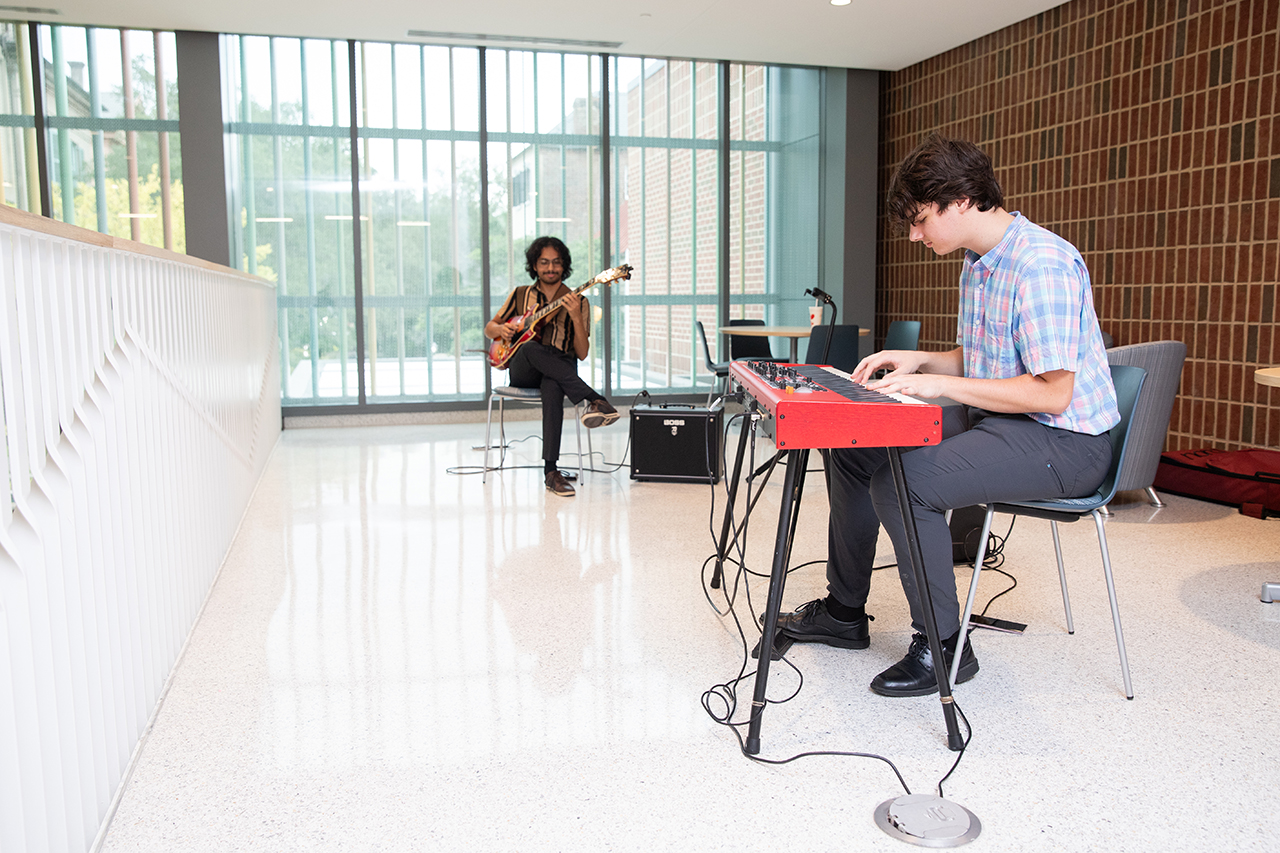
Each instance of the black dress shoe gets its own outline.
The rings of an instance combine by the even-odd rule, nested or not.
[[[574,496],[575,491],[572,485],[570,485],[564,475],[558,470],[554,470],[546,473],[545,478],[546,489],[557,495],[569,497]]]
[[[868,623],[875,618],[868,615],[850,622],[835,619],[827,610],[825,599],[817,599],[801,606],[792,613],[781,615],[778,621],[779,632],[797,642],[816,642],[847,649],[864,649],[870,646]]]
[[[898,697],[923,696],[939,692],[933,659],[926,635],[915,633],[907,653],[901,661],[879,674],[871,683],[871,689],[880,695]],[[965,642],[957,677],[957,683],[968,681],[978,673],[979,666],[970,643]],[[945,664],[948,670],[944,677],[948,676],[957,638],[953,637],[943,641]]]

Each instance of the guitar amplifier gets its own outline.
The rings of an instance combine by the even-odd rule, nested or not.
[[[711,413],[707,408],[676,404],[633,406],[630,411],[631,443],[631,480],[717,483],[723,473],[723,447],[722,409]]]

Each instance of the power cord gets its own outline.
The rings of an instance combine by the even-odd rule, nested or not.
[[[703,562],[700,573],[704,596],[712,610],[720,617],[731,616],[743,652],[736,676],[707,690],[701,696],[702,707],[713,721],[730,729],[738,741],[740,752],[754,762],[770,765],[783,765],[805,757],[832,756],[874,759],[888,765],[908,796],[911,791],[897,766],[885,756],[867,752],[832,750],[816,750],[799,753],[783,759],[763,758],[748,752],[741,728],[750,725],[769,705],[786,703],[798,696],[804,685],[804,674],[785,653],[778,658],[797,675],[798,683],[790,695],[780,699],[765,698],[761,707],[753,708],[746,720],[733,720],[738,710],[737,688],[752,676],[749,642],[736,608],[739,591],[743,592],[753,628],[760,622],[752,602],[749,577],[764,578],[770,575],[748,569],[745,554],[748,521],[781,455],[776,455],[762,470],[765,475],[754,498],[752,494],[756,476],[748,475],[746,508],[740,524],[734,516],[734,506],[726,505],[726,524],[732,536],[726,546],[726,554],[720,555],[715,522],[715,488],[713,483],[708,529],[716,551]],[[972,737],[972,727],[957,703],[953,703],[967,730],[961,748],[945,775],[937,783],[938,796],[943,796],[943,785],[955,772]],[[723,609],[717,603],[707,580],[707,570],[715,562],[722,567],[721,590]],[[762,631],[757,654],[772,654],[772,638],[765,638]],[[725,429],[726,440],[722,442],[722,457],[727,453],[727,435],[738,418],[751,416],[749,412],[732,417]],[[787,573],[824,562],[816,560],[786,569]],[[731,579],[727,570],[729,566],[737,567]],[[726,456],[721,460],[727,473],[728,469]],[[726,500],[730,483],[725,482]]]
[[[738,708],[737,687],[751,677],[748,639],[734,607],[739,585],[743,588],[754,625],[757,621],[750,597],[750,588],[740,562],[735,561],[739,568],[732,581],[726,576],[722,586],[726,606],[723,612],[712,603],[713,610],[719,615],[730,615],[741,643],[742,655],[740,666],[736,676],[726,682],[712,686],[702,694],[701,703],[704,710],[713,721],[730,729],[738,742],[741,754],[754,762],[769,765],[783,765],[805,757],[829,756],[873,759],[884,763],[892,770],[907,795],[912,793],[901,772],[892,760],[880,754],[856,751],[830,750],[814,750],[802,752],[783,759],[768,759],[749,753],[741,729],[748,726],[770,705],[780,705],[795,699],[802,690],[804,682],[803,672],[784,654],[778,658],[796,674],[798,682],[791,694],[781,699],[771,699],[766,696],[762,706],[755,708],[746,720],[733,721]],[[943,797],[943,784],[954,774],[972,738],[972,727],[953,695],[953,703],[966,729],[962,746],[947,772],[936,784],[938,796]],[[759,654],[771,654],[762,634],[759,646]],[[703,565],[704,592],[706,566],[715,558],[714,554]]]
[[[1009,572],[1000,568],[1005,561],[1004,548],[1012,532],[1017,516],[1013,515],[1004,537],[988,532],[987,548],[983,560],[983,571],[993,571],[1009,579],[1010,585],[990,598],[980,612],[984,617],[994,601],[1014,590],[1018,584],[1016,577]],[[963,545],[966,554],[973,553],[976,560],[976,538],[981,535],[981,527],[968,532]],[[969,547],[971,538],[975,540],[973,551]],[[972,567],[975,560],[970,560],[964,564]]]
[[[542,435],[530,435],[523,438],[507,440],[500,436],[501,445],[496,447],[500,452],[498,465],[487,467],[483,465],[475,466],[452,466],[445,469],[447,474],[460,475],[484,474],[495,471],[533,469],[541,469],[542,466],[534,464],[509,466],[504,463],[507,450],[511,445],[534,439],[542,442]],[[615,464],[609,463],[603,459],[603,452],[601,452],[603,468],[591,467],[593,453],[587,453],[587,464],[583,466],[583,472],[611,474],[628,464],[631,439],[629,431],[621,462]],[[647,390],[641,389],[632,399],[631,407],[634,407],[641,397],[648,399],[650,395]],[[573,457],[580,454],[571,452],[562,455]]]

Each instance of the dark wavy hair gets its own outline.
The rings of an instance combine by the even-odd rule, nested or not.
[[[899,232],[905,232],[924,206],[935,203],[942,210],[953,202],[968,199],[982,212],[1004,206],[1002,190],[995,176],[990,158],[982,149],[972,143],[932,133],[906,156],[893,174],[888,191],[888,215],[892,226]]]
[[[543,250],[549,246],[557,252],[562,263],[562,269],[561,282],[566,281],[570,277],[572,270],[571,256],[568,248],[560,239],[550,236],[542,236],[533,241],[526,252],[526,269],[531,278],[535,280],[539,277],[536,268],[536,264]]]

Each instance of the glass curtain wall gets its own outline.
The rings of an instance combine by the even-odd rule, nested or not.
[[[367,404],[479,399],[484,390],[479,131],[479,49],[360,42],[355,45],[356,151],[360,193],[357,223],[351,191],[351,70],[348,42],[267,37],[224,36],[224,65],[232,119],[227,122],[232,193],[233,252],[245,270],[278,282],[285,405],[328,405],[360,402],[361,383]],[[364,339],[364,377],[358,376],[357,322]],[[356,317],[357,249],[363,317]]]
[[[691,392],[706,375],[694,321],[701,319],[714,346],[718,314],[718,231],[721,107],[718,96],[719,63],[613,57],[610,61],[610,128],[611,204],[616,259],[636,267],[632,280],[617,284],[613,300],[613,388],[620,390],[659,389],[669,392]]]
[[[228,162],[231,254],[239,268],[277,283],[283,396],[286,403],[352,403],[358,400],[351,167],[349,75],[348,50],[345,42],[226,35],[222,40],[225,89],[226,158]]]
[[[243,268],[278,282],[284,399],[289,406],[480,401],[488,385],[507,381],[485,366],[483,324],[514,286],[526,282],[523,253],[532,238],[548,233],[564,240],[575,256],[571,285],[620,262],[635,266],[634,279],[591,291],[593,346],[581,373],[593,387],[614,392],[692,393],[711,383],[693,321],[703,322],[714,352],[718,325],[732,316],[801,325],[808,318],[803,290],[817,280],[818,140],[819,71],[724,63],[406,44],[355,43],[352,69],[348,42],[226,35],[224,45],[233,255]],[[354,152],[359,176],[358,220],[353,202],[351,103],[357,103]],[[603,206],[608,205],[610,230],[603,232]]]
[[[53,217],[78,226],[176,251],[185,251],[175,44],[174,33],[41,25],[39,29]]]
[[[765,86],[766,70],[764,66],[731,64],[728,71],[728,99],[730,150],[729,158],[728,241],[730,308],[730,319],[760,319],[770,322],[778,321],[776,295],[767,293],[766,205],[760,203],[765,197],[769,169],[768,94]]]
[[[0,22],[0,188],[0,202],[31,212],[41,213],[34,107],[28,26],[20,23]]]
[[[514,287],[532,281],[526,270],[525,252],[531,241],[546,234],[563,240],[572,255],[573,271],[567,283],[571,287],[581,284],[612,263],[604,257],[601,236],[601,61],[600,56],[490,49],[485,52],[491,314]],[[587,361],[579,366],[579,373],[592,387],[603,387],[606,346],[600,335],[605,296],[598,287],[586,292],[591,308],[591,350]],[[506,385],[506,372],[493,371],[493,384]]]
[[[370,403],[478,399],[485,391],[482,280],[479,49],[361,42],[357,44],[361,205],[365,270],[363,278],[368,399]]]

